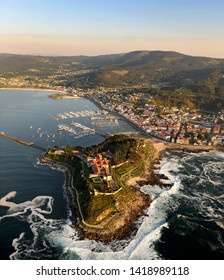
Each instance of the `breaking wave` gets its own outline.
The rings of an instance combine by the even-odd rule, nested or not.
[[[133,235],[130,239],[119,241],[114,241],[106,245],[101,242],[99,242],[92,240],[79,240],[76,238],[71,239],[72,229],[67,226],[64,228],[63,232],[52,232],[48,237],[52,244],[63,247],[64,248],[60,258],[73,259],[75,258],[80,259],[153,259],[159,259],[161,258],[154,248],[154,244],[160,237],[161,229],[168,226],[167,219],[168,213],[174,211],[178,204],[171,197],[178,192],[181,187],[181,184],[178,176],[174,176],[171,172],[172,169],[180,170],[179,162],[175,159],[171,162],[165,159],[161,162],[160,171],[161,172],[169,177],[173,184],[172,188],[168,190],[159,188],[158,186],[154,186],[146,185],[140,188],[142,191],[150,195],[153,197],[153,201],[145,213],[136,223],[138,229],[136,234]]]
[[[198,242],[205,242],[213,251],[221,246],[224,242],[223,238],[220,231],[224,230],[223,218],[224,216],[224,206],[223,184],[224,186],[223,169],[224,165],[223,158],[216,153],[212,154],[192,154],[180,152],[166,152],[165,156],[157,166],[155,172],[166,175],[169,183],[173,185],[169,189],[156,186],[145,185],[141,187],[142,191],[150,195],[152,199],[152,203],[145,213],[136,223],[137,230],[130,238],[123,240],[110,242],[108,245],[94,240],[80,240],[76,231],[72,227],[69,219],[52,219],[48,217],[52,213],[53,207],[53,198],[50,196],[38,196],[32,200],[21,203],[15,203],[11,201],[16,195],[16,192],[10,192],[0,200],[0,206],[8,209],[0,219],[5,219],[9,217],[15,217],[28,223],[30,227],[30,234],[26,232],[22,232],[18,237],[14,239],[12,244],[16,251],[9,258],[14,259],[94,259],[98,260],[107,259],[150,259],[179,258],[171,253],[167,246],[166,233],[179,234],[184,238],[187,232],[197,232],[199,227],[206,235],[212,227],[214,235],[218,241],[216,242],[211,238],[204,238],[198,237]],[[183,255],[179,255],[180,260]],[[189,248],[190,244],[186,243]],[[169,254],[165,253],[169,250]],[[171,244],[175,247],[174,243]]]
[[[16,218],[22,221],[26,221],[30,225],[31,237],[27,237],[28,233],[22,232],[19,237],[13,240],[12,245],[15,249],[15,253],[11,254],[10,259],[42,259],[51,258],[52,249],[45,238],[46,234],[54,230],[57,230],[66,222],[62,220],[57,220],[49,219],[45,218],[45,215],[51,215],[53,208],[53,198],[50,196],[38,196],[32,200],[21,203],[16,203],[9,201],[16,196],[16,192],[14,191],[7,194],[7,195],[0,199],[0,206],[6,208],[4,215],[0,219],[1,220],[12,217]]]

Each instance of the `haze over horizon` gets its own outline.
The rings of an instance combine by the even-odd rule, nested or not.
[[[196,56],[206,56],[220,58],[224,58],[224,36],[223,32],[224,20],[223,15],[224,1],[220,0],[181,0],[119,0],[110,1],[106,0],[66,0],[62,1],[58,0],[39,1],[29,0],[0,0],[0,53],[10,53],[19,54],[65,56],[76,55],[97,55],[123,53],[135,50],[149,50],[176,51],[184,54]]]

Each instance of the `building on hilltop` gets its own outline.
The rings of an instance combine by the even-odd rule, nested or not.
[[[89,180],[89,188],[94,194],[105,193],[109,194],[108,193],[112,194],[120,188],[119,186],[114,180],[112,176],[110,162],[107,158],[102,156],[102,154],[98,153],[95,157],[87,157],[87,164],[89,168],[89,176],[88,174]]]
[[[102,154],[96,154],[98,155],[94,158],[92,157],[88,157],[87,160],[88,165],[92,168],[93,173],[89,174],[89,178],[97,177],[101,177],[104,180],[108,182],[111,181],[112,177],[110,171],[110,165],[108,159],[103,157]]]

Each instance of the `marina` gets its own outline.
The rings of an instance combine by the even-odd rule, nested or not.
[[[95,130],[85,126],[79,123],[74,123],[76,122],[72,123],[72,126],[67,125],[63,124],[59,124],[58,127],[58,131],[60,132],[64,131],[68,132],[73,135],[75,139],[76,139],[89,135],[97,133],[95,131]],[[78,130],[74,129],[77,128]]]
[[[97,134],[107,139],[108,135],[103,132],[97,130],[97,128],[101,129],[114,128],[119,127],[120,123],[119,122],[119,118],[115,116],[109,115],[109,112],[105,110],[101,110],[97,109],[98,110],[84,109],[86,110],[75,111],[71,110],[67,112],[61,113],[57,113],[56,117],[50,113],[48,113],[49,116],[58,122],[59,121],[63,121],[56,125],[57,131],[62,138],[67,137],[66,134],[74,139],[79,139],[86,136]],[[40,127],[36,128],[30,123],[29,127],[32,131],[32,140],[36,142],[37,136],[40,141],[40,138],[44,137],[47,142],[55,143],[56,139],[55,140],[56,135]],[[82,120],[76,121],[69,123],[68,121],[73,118],[80,118],[84,119],[85,124],[87,124],[93,127],[91,128],[88,126],[84,125]]]
[[[98,115],[88,117],[78,119],[56,120],[49,115],[55,116],[61,112],[69,111],[83,111],[87,109],[94,111],[100,110],[91,102],[84,98],[70,100],[64,99],[54,107],[47,94],[32,92],[28,93],[21,91],[6,91],[1,101],[1,131],[14,136],[18,139],[27,141],[27,148],[6,139],[1,135],[1,151],[0,166],[2,183],[0,193],[0,197],[4,198],[9,192],[18,192],[14,201],[18,204],[13,213],[13,217],[8,217],[7,208],[2,207],[2,221],[0,245],[2,249],[0,253],[2,259],[50,259],[75,258],[84,259],[111,258],[118,259],[126,258],[127,254],[141,258],[145,258],[157,255],[169,259],[177,257],[176,253],[182,254],[179,246],[183,246],[183,254],[187,251],[187,257],[195,256],[203,258],[199,251],[206,249],[206,255],[214,254],[214,257],[223,257],[223,251],[217,249],[215,253],[213,248],[223,248],[219,238],[223,231],[219,226],[224,221],[220,213],[223,209],[223,203],[216,201],[213,197],[221,197],[223,193],[223,155],[218,152],[206,153],[187,153],[180,151],[167,151],[160,165],[156,166],[158,174],[164,174],[171,179],[174,186],[169,190],[162,189],[148,185],[140,187],[145,192],[155,196],[153,207],[146,212],[150,219],[146,216],[139,220],[137,233],[131,241],[127,240],[125,248],[120,246],[119,240],[113,251],[108,245],[102,253],[102,246],[99,242],[99,251],[95,250],[97,244],[87,240],[85,242],[77,240],[77,233],[72,231],[67,223],[70,213],[69,205],[65,193],[64,175],[60,171],[39,164],[37,159],[43,150],[33,149],[32,143],[45,148],[56,146],[61,147],[66,145],[81,146],[86,147],[100,143],[105,138],[114,133],[136,131],[132,126],[123,121],[122,117],[117,115],[119,126],[115,127],[108,126],[104,130],[93,126],[92,122],[103,121],[99,118],[107,118],[114,115]],[[196,218],[200,224],[192,230],[193,239],[184,239],[185,233],[189,231],[188,221],[195,225]],[[160,238],[161,226],[172,213],[172,219],[168,223],[169,227]],[[69,126],[78,134],[71,133],[64,130],[58,131],[58,124]],[[74,250],[74,255],[67,250],[68,246]],[[158,249],[152,249],[155,241],[158,245]],[[211,241],[210,237],[213,233],[216,238]],[[208,222],[205,224],[201,212]],[[187,218],[186,222],[182,219],[183,215]],[[80,124],[88,129],[83,130]],[[191,243],[195,244],[193,250]],[[23,209],[27,212],[24,216]],[[168,250],[172,245],[173,250]]]
[[[114,127],[119,126],[119,122],[117,117],[116,117],[110,116],[112,117],[104,117],[106,118],[98,117],[92,117],[90,118],[92,122],[92,124],[96,127],[101,128],[110,127]]]
[[[73,112],[75,111],[66,112],[57,114],[57,118],[49,114],[52,117],[57,120],[64,120],[74,118],[87,118],[87,117],[91,120],[91,124],[96,128],[101,128],[114,127],[119,126],[118,118],[114,116],[104,116],[110,114],[105,110],[95,110],[97,111],[89,110],[82,110],[84,111],[79,111]],[[72,122],[70,126],[70,124],[59,124],[57,125],[59,133],[67,132],[69,133],[76,139],[93,134],[97,134],[101,135],[105,138],[105,135],[98,132],[94,129],[86,126],[78,122]]]
[[[88,132],[95,133],[95,130],[81,124],[76,122],[72,122],[72,125],[83,130],[84,131]]]
[[[61,113],[57,114],[57,117],[55,117],[51,115],[49,115],[57,120],[61,120],[74,118],[83,117],[90,117],[99,115],[104,114],[108,114],[108,112],[106,111],[98,111],[100,110],[95,111],[91,110],[85,110],[81,111],[73,111]]]

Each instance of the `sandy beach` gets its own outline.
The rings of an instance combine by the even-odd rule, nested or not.
[[[79,96],[75,96],[65,95],[61,98],[68,99],[74,99],[81,98]]]
[[[56,92],[65,93],[65,91],[56,90],[52,89],[36,88],[0,88],[0,90],[16,90],[31,91],[41,91]]]
[[[31,91],[44,91],[56,93],[63,93],[64,95],[63,94],[62,98],[69,99],[76,99],[81,97],[77,96],[71,96],[66,94],[67,92],[60,90],[49,89],[39,88],[0,88],[0,90],[16,90]]]

